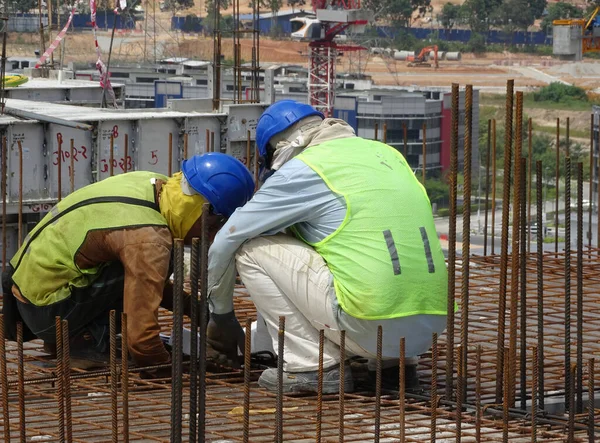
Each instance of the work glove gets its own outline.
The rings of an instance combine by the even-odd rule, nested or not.
[[[207,328],[207,343],[212,349],[207,350],[207,358],[216,358],[218,363],[235,368],[239,368],[238,348],[243,355],[244,351],[245,334],[235,315],[234,311],[224,314],[219,314],[211,313]]]

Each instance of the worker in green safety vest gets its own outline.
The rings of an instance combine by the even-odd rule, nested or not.
[[[285,316],[284,391],[317,391],[320,329],[324,331],[323,356],[323,393],[338,392],[340,378],[340,335],[345,330],[345,355],[369,358],[369,370],[375,370],[378,325],[383,329],[382,353],[384,360],[384,377],[397,381],[400,338],[406,339],[407,383],[414,388],[416,381],[416,357],[429,349],[433,333],[441,333],[445,328],[447,312],[447,269],[435,227],[429,199],[404,158],[396,149],[382,143],[357,137],[351,127],[343,120],[327,118],[310,106],[284,99],[272,105],[261,116],[256,131],[258,149],[264,161],[263,184],[251,200],[231,217],[217,235],[209,251],[209,298],[213,318],[233,318],[232,292],[236,268],[271,336],[273,349],[277,349],[279,318]],[[277,388],[277,369],[266,369],[258,383],[271,391]],[[353,389],[352,374],[349,366],[343,374],[346,393]],[[213,345],[225,352],[224,347],[213,341]]]
[[[132,172],[111,177],[77,190],[58,203],[35,227],[27,236],[3,276],[5,328],[8,338],[15,339],[16,322],[24,323],[25,340],[43,339],[46,352],[56,352],[55,316],[68,320],[72,359],[81,366],[89,367],[106,363],[108,355],[109,315],[110,310],[128,313],[128,348],[131,356],[138,365],[146,366],[167,363],[170,357],[159,336],[158,307],[172,307],[172,286],[170,282],[173,238],[181,238],[187,243],[200,234],[200,219],[205,203],[210,203],[209,230],[214,235],[227,217],[251,198],[254,190],[254,182],[246,167],[235,158],[219,153],[208,153],[183,161],[182,170],[170,177],[151,172]],[[145,376],[169,375],[170,371],[146,371]],[[186,306],[189,315],[189,302]]]

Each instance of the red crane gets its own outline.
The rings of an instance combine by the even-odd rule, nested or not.
[[[317,18],[321,23],[321,38],[309,43],[309,56],[310,62],[308,83],[309,101],[311,105],[322,112],[327,118],[333,115],[336,81],[335,69],[337,56],[340,51],[354,51],[366,49],[364,47],[355,45],[340,45],[334,39],[343,32],[351,28],[357,32],[364,31],[365,26],[372,18],[373,14],[367,11],[360,10],[360,0],[312,0],[312,6]]]

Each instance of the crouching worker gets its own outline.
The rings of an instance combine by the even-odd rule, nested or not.
[[[383,326],[383,355],[388,374],[394,374],[397,384],[399,344],[402,337],[406,338],[406,357],[414,357],[429,350],[433,332],[441,333],[445,326],[447,310],[447,272],[444,257],[436,232],[429,199],[404,158],[397,150],[382,143],[357,137],[346,122],[336,119],[323,119],[323,115],[308,105],[286,100],[275,103],[264,112],[257,125],[257,146],[272,174],[249,202],[231,217],[217,235],[209,251],[209,288],[213,328],[217,330],[217,323],[234,322],[232,298],[234,265],[258,310],[264,318],[276,350],[279,316],[285,316],[284,391],[317,391],[319,354],[319,330],[324,329],[324,393],[338,392],[339,382],[340,331],[345,330],[347,354],[375,359],[378,325]],[[268,368],[261,375],[258,384],[273,391],[277,385],[277,370]],[[233,346],[234,340],[226,335],[237,328],[231,327],[209,338],[215,347]],[[344,379],[346,392],[354,388],[349,366]],[[414,364],[407,373],[415,378],[416,370]],[[288,228],[291,232],[288,236],[280,232]]]
[[[201,215],[204,203],[210,203],[209,228],[212,238],[228,216],[250,199],[254,190],[253,179],[243,164],[233,157],[218,153],[209,153],[186,160],[181,171],[170,178],[154,172],[132,172],[105,179],[76,191],[59,202],[37,225],[27,237],[3,276],[4,306],[7,338],[15,340],[17,320],[24,322],[25,340],[42,339],[47,352],[55,350],[55,316],[69,321],[71,357],[88,368],[109,361],[109,310],[128,313],[128,349],[135,363],[141,366],[156,365],[170,362],[170,356],[159,337],[158,306],[172,308],[171,262],[173,239],[180,238],[188,242],[201,234]],[[161,373],[147,373],[148,378]],[[189,315],[189,302],[184,304]]]

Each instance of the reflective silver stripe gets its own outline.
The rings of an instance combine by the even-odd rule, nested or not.
[[[390,230],[384,230],[383,233],[391,259],[394,271],[394,275],[401,275],[401,268],[399,260],[398,254],[395,243]]]
[[[435,266],[433,262],[430,246],[430,244],[427,233],[425,227],[420,227],[420,230],[424,246],[425,253],[427,260],[429,273],[434,273],[435,271]]]

